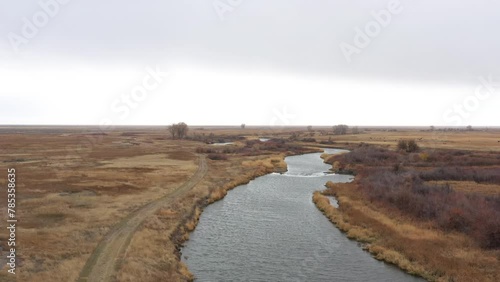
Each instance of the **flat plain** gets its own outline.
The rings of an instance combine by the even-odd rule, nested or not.
[[[114,131],[102,133],[97,127],[0,127],[0,163],[4,176],[0,177],[0,185],[6,186],[6,168],[15,167],[17,176],[18,186],[17,192],[19,225],[18,230],[18,280],[23,281],[157,281],[166,277],[171,281],[187,281],[193,278],[186,267],[180,261],[179,246],[189,237],[204,206],[223,197],[227,191],[256,177],[274,171],[283,171],[286,167],[284,156],[316,151],[321,147],[352,148],[364,143],[395,150],[399,139],[415,139],[423,149],[454,149],[472,152],[500,152],[500,131],[496,129],[468,131],[431,131],[424,128],[363,128],[359,134],[333,135],[330,127],[298,127],[280,128],[258,127],[214,127],[190,126],[189,140],[173,140],[165,127],[118,127]],[[450,183],[455,189],[498,197],[500,193],[500,186],[496,184],[479,184],[469,181],[456,181]],[[96,267],[100,259],[111,261],[105,271]],[[6,250],[6,232],[0,233],[1,247]],[[213,142],[232,142],[227,146],[213,146]],[[0,279],[7,281],[12,280],[3,270]],[[122,241],[114,247],[110,247],[116,238]],[[6,193],[1,193],[0,201],[6,202]],[[271,138],[271,142],[261,142],[258,138]],[[7,217],[2,209],[2,219]]]

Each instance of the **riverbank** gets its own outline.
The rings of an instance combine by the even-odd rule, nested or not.
[[[357,243],[348,239],[311,205],[310,197],[316,188],[324,185],[326,181],[347,182],[353,177],[345,175],[334,175],[325,173],[330,167],[321,161],[319,153],[287,157],[288,173],[266,175],[236,189],[227,195],[223,201],[206,207],[199,223],[182,250],[183,260],[200,281],[222,281],[236,277],[233,271],[237,270],[238,280],[245,281],[290,281],[295,278],[301,281],[328,281],[337,279],[367,281],[421,281],[395,268],[376,261],[359,247]]]
[[[220,186],[214,189],[202,200],[196,202],[191,213],[176,229],[171,238],[175,245],[176,251],[175,250],[176,257],[181,268],[182,278],[187,281],[194,281],[194,276],[181,261],[181,249],[185,242],[189,240],[189,234],[194,231],[198,223],[204,208],[211,204],[221,200],[226,196],[229,191],[239,186],[244,185],[257,178],[272,173],[285,173],[287,170],[287,165],[285,161],[286,156],[300,155],[308,153],[320,152],[322,149],[312,148],[308,148],[307,150],[299,153],[290,152],[286,154],[280,154],[276,156],[271,156],[263,159],[249,160],[241,162],[241,167],[243,170],[240,175]]]
[[[418,173],[422,170],[422,177],[430,177],[433,166],[444,166],[451,163],[466,165],[472,155],[476,166],[486,165],[482,173],[491,170],[490,153],[464,154],[460,152],[444,151],[421,152],[413,162],[401,160],[407,155],[394,152],[363,147],[360,152],[327,160],[336,171],[355,170],[359,173],[354,182],[347,184],[338,184],[328,183],[325,191],[313,194],[313,200],[317,207],[333,223],[349,237],[364,244],[364,248],[376,258],[395,265],[412,274],[420,276],[430,281],[498,281],[500,277],[500,253],[498,249],[486,247],[484,240],[476,240],[478,232],[484,232],[484,228],[492,228],[490,221],[499,217],[492,215],[480,219],[486,221],[479,227],[473,227],[474,222],[466,221],[475,216],[474,212],[458,210],[466,202],[484,198],[486,202],[481,205],[470,203],[477,211],[488,208],[488,201],[494,201],[494,197],[481,195],[479,188],[477,193],[463,192],[459,184],[443,188],[420,182],[408,177],[405,184],[399,183],[397,178],[413,171],[412,164],[417,167],[413,173]],[[432,204],[424,209],[417,195],[411,195],[412,191],[427,191],[423,199]],[[338,210],[330,205],[326,195],[335,196],[340,204]],[[395,192],[400,185],[419,187],[409,191]],[[468,234],[466,229],[455,229],[461,226],[472,226],[468,228],[483,228]],[[442,202],[433,201],[438,197],[452,197]],[[450,189],[444,195],[438,194],[441,189]],[[477,167],[472,170],[481,175],[481,167]],[[398,160],[396,167],[390,164],[391,160]],[[456,157],[462,157],[462,162],[454,161]],[[384,172],[385,167],[388,171],[396,171],[396,177],[393,172]],[[451,204],[461,206],[445,208]],[[443,209],[434,212],[433,208]],[[389,191],[396,194],[388,196]],[[373,165],[377,170],[369,169]]]
[[[363,249],[372,254],[376,259],[381,260],[396,266],[410,274],[422,277],[428,280],[434,280],[432,274],[427,272],[421,265],[408,259],[401,253],[387,248],[382,245],[375,244],[380,237],[378,233],[371,228],[367,228],[366,226],[358,225],[359,223],[345,212],[346,209],[357,214],[359,218],[360,209],[365,213],[373,213],[373,210],[368,210],[365,206],[362,210],[361,206],[358,202],[354,207],[352,202],[347,198],[339,195],[341,193],[335,194],[339,205],[339,210],[332,206],[328,198],[320,192],[313,193],[313,201],[319,210],[338,228],[345,233],[348,238],[363,243]],[[373,217],[365,217],[369,220],[377,220],[376,224],[384,224],[384,222],[393,222],[379,213],[379,217],[376,219]]]
[[[318,152],[318,149],[305,149],[298,146],[295,151],[275,152],[264,150],[254,152],[254,155],[247,156],[236,153],[230,154],[222,160],[207,160],[208,164],[207,176],[187,194],[177,198],[176,202],[172,205],[166,206],[147,219],[134,235],[127,252],[121,262],[117,277],[118,281],[134,281],[136,277],[141,277],[141,281],[157,281],[167,277],[172,281],[192,281],[193,277],[186,265],[182,263],[180,250],[183,244],[189,239],[189,235],[196,227],[204,208],[210,204],[223,199],[229,190],[246,183],[260,176],[275,172],[280,173],[286,172],[287,167],[284,161],[286,156],[314,152]],[[199,146],[197,151],[202,151]]]
[[[205,206],[223,198],[230,189],[246,183],[262,175],[273,172],[282,172],[286,170],[286,165],[283,161],[284,157],[279,154],[275,156],[235,156],[222,161],[207,160],[208,166],[207,176],[190,191],[184,195],[177,197],[175,203],[162,207],[145,221],[138,229],[133,236],[127,251],[121,261],[117,274],[117,281],[135,281],[136,277],[141,277],[141,281],[157,281],[169,276],[169,281],[192,281],[193,277],[186,265],[182,263],[180,250],[184,242],[189,239],[189,235],[196,227]]]

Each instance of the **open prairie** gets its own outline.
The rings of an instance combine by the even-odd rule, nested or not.
[[[134,281],[148,279],[155,281],[161,277],[171,277],[172,281],[185,279],[187,271],[181,266],[177,249],[186,234],[178,230],[202,207],[203,202],[217,200],[229,189],[259,175],[284,168],[282,158],[288,151],[279,152],[263,151],[251,149],[252,153],[244,155],[236,153],[222,161],[210,160],[196,150],[216,147],[195,141],[170,139],[165,127],[147,128],[124,128],[108,133],[101,133],[98,128],[80,127],[7,127],[0,129],[0,159],[3,169],[15,168],[17,180],[18,228],[18,245],[19,279],[26,281],[43,281],[49,279],[57,281],[105,281],[118,277],[124,281]],[[1,232],[2,266],[6,255],[8,233]],[[6,186],[6,176],[1,179],[1,186]],[[107,268],[100,265],[103,261],[111,263]],[[1,201],[7,201],[5,193],[1,193]],[[120,242],[108,248],[108,242]],[[8,275],[2,272],[2,279],[9,279]],[[1,212],[6,218],[6,209]],[[121,265],[127,266],[122,272]]]
[[[101,134],[96,130],[84,128],[46,128],[42,129],[3,129],[0,146],[3,150],[0,160],[4,168],[11,167],[16,169],[18,187],[17,191],[19,224],[18,231],[19,261],[20,265],[19,278],[25,281],[43,281],[49,279],[60,281],[74,281],[97,244],[114,226],[151,201],[170,194],[194,174],[198,165],[198,158],[194,152],[195,143],[187,142],[181,144],[167,140],[162,132],[115,132],[108,134]],[[2,246],[6,251],[5,240],[5,233],[2,233]]]
[[[189,237],[204,206],[222,198],[228,190],[266,173],[287,170],[282,158],[288,155],[317,151],[319,147],[355,148],[361,143],[370,143],[395,150],[398,139],[415,139],[423,149],[446,149],[451,148],[465,150],[467,154],[485,154],[499,151],[500,134],[496,130],[464,132],[431,132],[418,129],[363,129],[360,134],[333,135],[330,128],[291,127],[287,128],[249,127],[244,129],[237,127],[201,127],[192,126],[187,140],[172,140],[165,127],[124,127],[105,134],[92,127],[0,127],[0,162],[5,170],[12,167],[16,169],[18,209],[18,243],[19,279],[26,281],[156,281],[168,277],[168,281],[184,281],[193,279],[187,267],[180,262],[179,246]],[[485,183],[478,185],[469,179],[465,182],[449,181],[452,188],[469,193],[476,192],[497,197],[500,193],[499,184]],[[5,259],[7,233],[2,232],[0,237]],[[395,218],[385,209],[379,209],[379,213],[400,221],[405,216]],[[462,244],[467,238],[459,234],[448,238],[464,238],[452,244]],[[260,142],[258,138],[271,138],[271,142]],[[345,194],[340,199],[342,204],[350,194]],[[9,277],[2,272],[2,280],[9,281]],[[233,143],[225,146],[209,144],[214,143]],[[5,193],[1,193],[0,201],[6,201]],[[357,194],[351,201],[360,201]],[[6,184],[2,176],[2,187]]]

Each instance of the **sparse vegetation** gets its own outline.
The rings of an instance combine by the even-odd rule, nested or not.
[[[348,168],[357,173],[356,181],[351,184],[334,185],[330,183],[325,193],[336,194],[340,204],[340,214],[330,215],[338,211],[331,210],[318,200],[319,195],[315,195],[317,205],[328,217],[342,229],[347,215],[351,227],[343,229],[349,233],[350,228],[361,228],[367,232],[376,232],[376,239],[366,248],[377,257],[396,264],[409,271],[417,273],[431,280],[440,279],[450,279],[454,281],[469,281],[473,278],[485,281],[496,281],[499,275],[498,271],[490,272],[482,267],[471,266],[477,256],[482,256],[484,263],[498,269],[498,259],[494,257],[500,255],[500,189],[494,194],[454,188],[458,182],[449,183],[448,181],[464,181],[480,183],[500,184],[500,154],[491,152],[469,152],[458,150],[423,150],[418,154],[405,150],[393,151],[383,147],[361,144],[349,153],[326,158],[334,170],[342,171]],[[409,222],[415,228],[430,228],[436,231],[429,231],[429,242],[405,237],[404,232],[395,221]],[[455,256],[445,258],[437,253],[439,259],[429,260],[421,250],[429,251],[433,244],[440,244],[441,252],[467,253],[466,257],[459,258]],[[407,260],[415,262],[409,264],[422,263],[423,268],[408,270]],[[394,261],[386,256],[390,251],[402,258]],[[374,219],[380,217],[377,213],[383,214],[385,218],[383,224]],[[367,236],[355,236],[361,242],[367,242]],[[450,242],[442,243],[437,234],[444,238],[450,238]]]
[[[466,194],[459,191],[454,191],[450,185],[442,185],[430,184],[425,181],[434,180],[449,180],[472,181],[479,183],[493,183],[500,184],[500,167],[494,168],[477,168],[453,167],[451,161],[447,167],[432,168],[423,170],[421,165],[415,168],[414,164],[423,165],[425,161],[406,152],[397,153],[386,149],[369,146],[362,146],[350,153],[340,156],[334,156],[332,161],[337,160],[344,164],[356,165],[360,177],[357,183],[363,193],[371,201],[375,201],[396,207],[402,212],[421,220],[431,220],[444,229],[463,232],[474,238],[479,245],[486,248],[500,248],[500,219],[500,197],[493,198],[488,196]],[[446,153],[449,158],[442,156],[442,158],[452,160],[458,153],[453,151],[441,152],[441,154]],[[432,167],[432,163],[425,162],[427,167]]]

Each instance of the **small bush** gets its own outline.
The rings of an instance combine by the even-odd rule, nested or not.
[[[407,150],[407,141],[405,140],[399,140],[397,146],[398,150],[405,151]]]
[[[405,151],[410,152],[417,152],[419,150],[419,146],[417,144],[415,140],[409,140],[407,144],[407,150]]]
[[[419,149],[419,147],[415,140],[399,140],[397,146],[398,150],[408,152],[408,153],[417,152]]]
[[[420,160],[424,161],[424,162],[428,160],[429,158],[429,154],[425,152],[421,153],[419,155]]]

